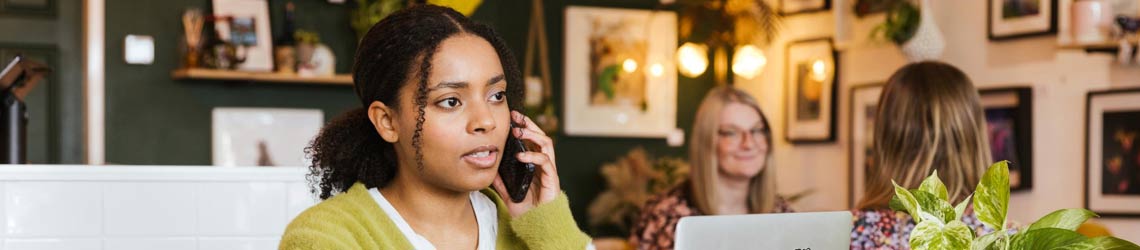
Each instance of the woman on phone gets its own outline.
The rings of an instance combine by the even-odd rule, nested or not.
[[[323,201],[303,212],[288,225],[280,245],[282,249],[585,249],[590,239],[578,229],[571,215],[566,197],[560,189],[552,140],[529,119],[516,111],[521,106],[522,78],[513,56],[502,39],[488,26],[475,23],[456,11],[440,6],[418,5],[395,13],[377,23],[360,42],[353,69],[354,89],[362,106],[338,117],[325,126],[306,151],[313,157],[309,177],[313,190]],[[511,160],[536,165],[533,182],[521,203],[510,202],[499,171],[501,161]],[[536,146],[534,152],[512,152],[507,145],[509,138],[517,138]]]

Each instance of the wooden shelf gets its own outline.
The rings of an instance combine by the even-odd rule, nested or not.
[[[1062,49],[1072,49],[1093,50],[1101,50],[1118,49],[1120,45],[1115,42],[1106,42],[1104,43],[1078,44],[1062,44],[1058,46]]]
[[[1119,51],[1120,43],[1119,39],[1110,39],[1112,40],[1088,43],[1077,43],[1059,44],[1057,48],[1063,49],[1084,50],[1087,52],[1102,52],[1115,53]],[[1133,35],[1124,38],[1134,47],[1140,39]]]
[[[218,80],[265,82],[301,84],[340,85],[351,86],[353,83],[351,75],[344,74],[340,74],[329,77],[304,77],[293,74],[283,74],[268,72],[249,72],[226,70],[202,69],[179,69],[172,72],[172,78],[177,80],[188,79]]]

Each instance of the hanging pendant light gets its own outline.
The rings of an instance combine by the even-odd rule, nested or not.
[[[694,78],[698,77],[704,73],[709,65],[708,56],[708,47],[705,45],[688,42],[679,47],[676,53],[676,59],[678,62],[678,67],[681,74],[687,77]]]
[[[735,74],[746,79],[752,79],[761,73],[767,62],[767,59],[762,50],[753,45],[749,44],[737,48],[733,56],[732,71]]]

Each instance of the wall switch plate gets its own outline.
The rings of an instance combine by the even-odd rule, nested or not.
[[[124,41],[124,59],[128,64],[143,65],[151,65],[154,61],[154,39],[152,36],[142,35],[127,35]]]

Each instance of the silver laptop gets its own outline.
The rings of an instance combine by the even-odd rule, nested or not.
[[[853,226],[852,213],[845,211],[839,212],[790,213],[784,214],[759,214],[716,216],[695,216],[685,217],[680,220],[676,229],[675,249],[680,250],[701,249],[765,249],[788,250],[816,250],[849,249],[851,230]]]

